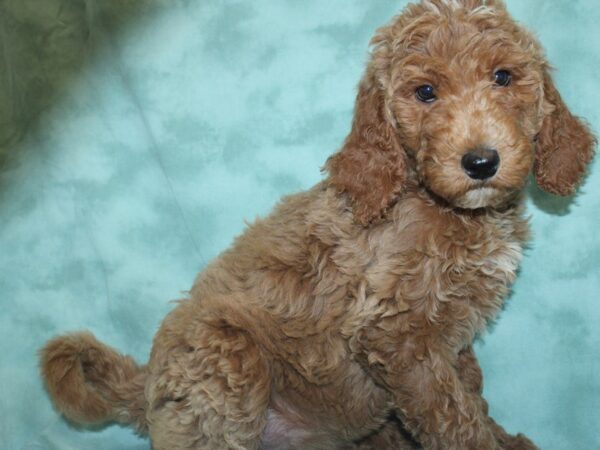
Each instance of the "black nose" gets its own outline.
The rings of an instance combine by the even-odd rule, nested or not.
[[[484,180],[493,177],[497,172],[500,161],[499,153],[494,149],[483,148],[481,149],[472,150],[465,154],[462,159],[462,167],[470,178],[478,180]]]

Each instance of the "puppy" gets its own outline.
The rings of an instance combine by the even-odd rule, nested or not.
[[[528,234],[521,194],[531,171],[541,188],[556,195],[572,195],[594,153],[595,140],[588,128],[568,111],[554,85],[541,47],[531,34],[513,21],[500,0],[425,0],[412,5],[375,34],[371,58],[359,88],[352,128],[341,150],[326,161],[326,178],[310,190],[284,198],[267,218],[255,222],[198,276],[188,296],[166,318],[156,336],[148,365],[141,366],[83,332],[53,339],[41,351],[41,371],[54,404],[68,418],[79,423],[102,423],[111,420],[135,426],[140,433],[149,433],[154,450],[263,449],[419,448],[440,450],[536,449],[526,437],[509,435],[489,417],[481,391],[481,373],[471,345],[474,338],[499,311],[515,275]]]

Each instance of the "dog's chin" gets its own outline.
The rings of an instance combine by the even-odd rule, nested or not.
[[[456,207],[464,209],[477,209],[491,207],[496,207],[502,204],[506,201],[506,194],[497,188],[491,187],[477,187],[479,188],[472,189],[454,200],[453,203]]]

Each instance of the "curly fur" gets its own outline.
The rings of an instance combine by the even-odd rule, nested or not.
[[[56,406],[67,418],[84,423],[117,420],[149,433],[155,450],[212,449],[401,449],[472,450],[537,448],[524,435],[510,436],[488,416],[487,405],[481,395],[482,375],[470,344],[500,309],[514,279],[528,233],[520,194],[532,170],[541,187],[555,194],[572,194],[593,155],[595,140],[585,125],[570,113],[552,83],[548,65],[537,41],[510,18],[502,2],[494,0],[426,0],[412,5],[375,34],[371,61],[360,84],[352,129],[341,150],[326,162],[327,179],[307,191],[285,198],[267,218],[256,222],[198,276],[189,295],[166,318],[156,336],[148,366],[141,367],[83,333],[56,338],[41,351],[42,373]],[[498,173],[486,182],[471,180],[460,167],[461,156],[478,146],[493,146],[502,158]],[[417,86],[433,84],[439,100],[429,105],[414,98]],[[493,73],[500,69],[512,71],[512,84],[505,87],[494,85]]]

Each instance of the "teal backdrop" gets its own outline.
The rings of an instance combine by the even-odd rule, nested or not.
[[[367,59],[368,42],[374,31],[405,5],[403,0],[0,0],[0,397],[0,448],[9,450],[100,449],[150,449],[150,443],[118,425],[99,430],[80,430],[67,425],[51,406],[38,376],[36,351],[49,337],[72,330],[91,329],[99,338],[145,362],[157,327],[203,266],[227,246],[244,229],[244,221],[266,214],[281,195],[304,189],[321,179],[320,166],[340,145],[349,129],[356,87]],[[600,169],[598,161],[576,199],[559,200],[530,186],[529,212],[534,236],[510,300],[500,319],[476,346],[485,374],[485,391],[494,417],[511,431],[524,431],[546,450],[600,450]],[[595,0],[508,0],[512,15],[537,33],[556,69],[555,79],[569,106],[600,131],[600,10]]]

